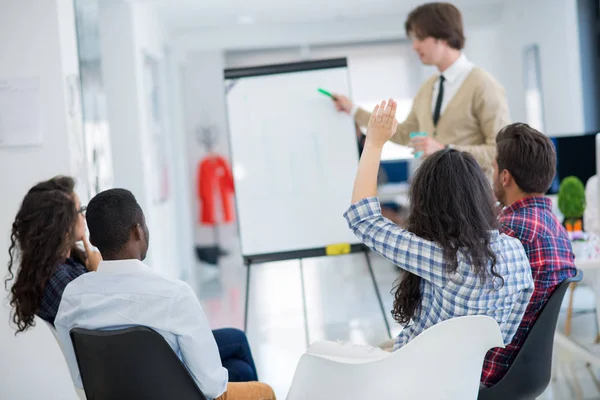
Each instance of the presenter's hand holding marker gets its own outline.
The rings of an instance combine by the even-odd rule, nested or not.
[[[396,119],[396,113],[397,103],[390,98],[388,102],[382,100],[381,104],[375,106],[370,118],[367,128],[365,147],[369,146],[369,145],[382,148],[389,139],[395,134],[398,123]]]
[[[351,113],[353,106],[352,101],[347,97],[342,95],[330,93],[322,89],[318,89],[319,92],[325,95],[330,97],[333,101],[337,111],[343,112],[347,114]]]

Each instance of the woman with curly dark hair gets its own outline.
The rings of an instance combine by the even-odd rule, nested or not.
[[[10,290],[10,305],[14,307],[12,318],[17,327],[17,333],[22,332],[35,325],[34,319],[36,315],[53,324],[63,292],[67,284],[82,274],[96,269],[101,259],[99,252],[90,252],[85,234],[86,226],[84,210],[74,189],[75,183],[71,177],[59,176],[37,184],[30,189],[24,198],[12,226],[8,268],[9,276],[5,281],[6,285],[17,276]],[[81,251],[75,244],[79,241],[84,241],[86,252]]]
[[[497,229],[497,213],[492,188],[483,171],[471,154],[448,148],[434,153],[426,158],[416,172],[410,188],[409,201],[409,214],[405,230],[383,217],[377,196],[376,180],[383,146],[395,131],[397,123],[395,117],[396,103],[391,100],[376,107],[369,122],[365,144],[356,177],[351,206],[345,215],[350,227],[363,243],[395,264],[405,272],[394,286],[394,301],[392,313],[394,319],[405,327],[395,340],[394,349],[400,348],[429,327],[451,318],[470,315],[488,315],[498,322],[506,345],[510,343],[520,323],[534,288],[529,262],[520,241],[499,233]]]

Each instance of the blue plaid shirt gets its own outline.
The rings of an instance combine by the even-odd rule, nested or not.
[[[39,309],[37,315],[48,322],[54,324],[55,319],[63,293],[67,284],[84,273],[88,272],[85,266],[71,258],[67,258],[64,263],[60,264],[56,269],[46,284],[44,290]]]
[[[351,206],[344,215],[348,222],[349,226],[363,243],[404,270],[421,277],[421,303],[412,321],[402,331],[395,340],[394,350],[401,347],[428,328],[444,320],[456,317],[470,315],[487,315],[493,317],[499,324],[505,344],[510,343],[521,321],[534,289],[530,266],[522,244],[518,240],[491,230],[491,246],[497,257],[496,271],[504,278],[504,285],[500,287],[498,279],[488,279],[484,285],[464,255],[458,252],[458,270],[452,274],[448,273],[442,250],[436,243],[421,238],[399,227],[390,221],[382,217],[378,199],[373,197],[364,199]]]

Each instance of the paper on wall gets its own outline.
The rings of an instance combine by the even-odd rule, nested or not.
[[[41,145],[43,141],[41,115],[40,82],[39,78],[19,78],[15,79],[0,79],[0,147],[13,146],[20,146]]]

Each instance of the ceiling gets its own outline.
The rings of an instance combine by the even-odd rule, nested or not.
[[[99,0],[103,1],[122,1],[147,4],[155,7],[169,28],[174,31],[187,31],[207,27],[241,25],[260,25],[304,23],[368,19],[373,20],[380,16],[385,18],[395,14],[403,18],[413,8],[425,2],[424,0]],[[484,9],[501,4],[503,0],[454,0],[453,3],[463,11],[467,20],[467,13]]]

